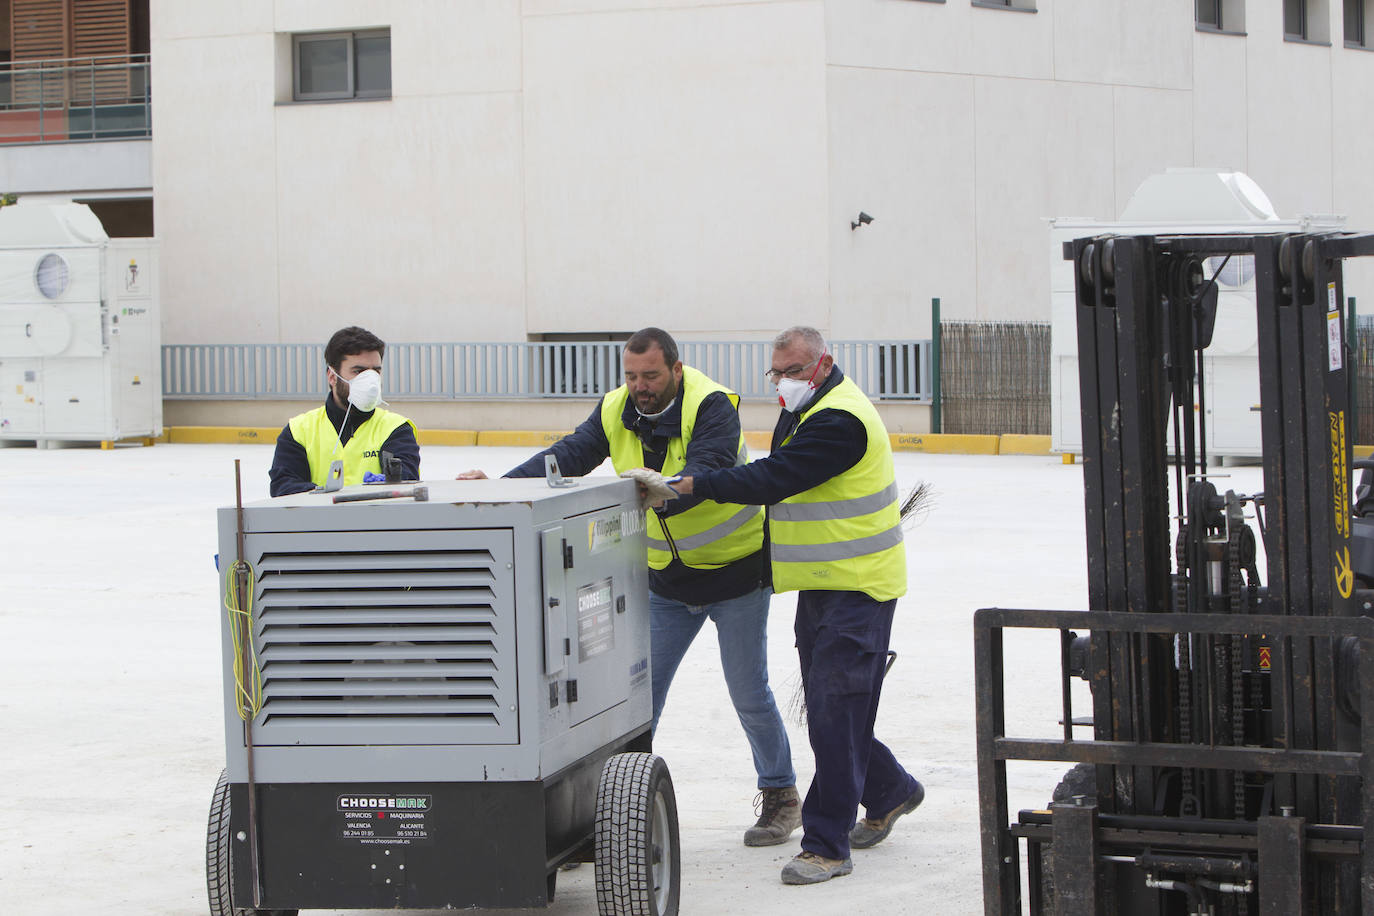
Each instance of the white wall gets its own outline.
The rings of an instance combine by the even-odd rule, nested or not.
[[[828,5],[830,82],[831,194],[834,201],[863,200],[862,207],[881,221],[852,234],[832,211],[832,288],[836,309],[848,307],[862,335],[928,335],[930,299],[939,296],[944,318],[1048,319],[1048,269],[1044,257],[1045,217],[1068,214],[1115,216],[1142,177],[1170,166],[1192,164],[1189,85],[1192,81],[1192,2],[1177,0],[1142,5],[1096,0],[1040,0],[1037,13],[974,7],[966,1],[863,0]],[[888,164],[876,171],[889,180],[875,188],[872,159]],[[905,320],[891,305],[909,302]]]
[[[281,341],[277,289],[277,195],[273,107],[273,46],[270,32],[160,38],[161,28],[183,24],[157,14],[165,10],[190,10],[191,4],[154,3],[152,52],[154,220],[162,251],[163,343],[270,342]],[[243,4],[245,23],[257,9],[270,3]]]
[[[154,133],[156,221],[171,267],[164,272],[167,341],[320,341],[342,324],[360,322],[392,340],[524,338],[519,16],[508,0],[472,3],[285,2],[248,4],[232,17],[212,5],[153,3],[152,15],[157,129]],[[298,105],[290,103],[289,32],[391,25],[393,46],[393,96],[390,100]]]
[[[930,298],[969,288],[968,256],[976,250],[974,123],[968,115],[974,101],[974,80],[969,76],[832,66],[829,75],[830,167],[829,239],[831,270],[831,321],[817,323],[846,338],[924,338],[930,336]],[[871,224],[850,228],[861,210],[875,218]]]
[[[840,337],[927,337],[930,298],[940,296],[946,318],[1049,319],[1046,217],[1070,215],[1115,219],[1141,179],[1175,165],[1247,170],[1284,214],[1347,212],[1351,229],[1374,229],[1374,119],[1368,118],[1374,55],[1342,47],[1339,3],[1331,10],[1333,46],[1284,42],[1278,5],[1250,2],[1244,36],[1195,32],[1192,0],[1039,0],[1036,13],[973,7],[968,0],[523,0],[247,0],[231,5],[152,0],[155,202],[168,342],[320,340],[342,323],[364,323],[391,340],[524,340],[527,334],[626,331],[654,322],[687,337],[756,338],[804,321]],[[290,32],[390,26],[393,90],[391,100],[306,104],[290,103]],[[1354,265],[1347,291],[1374,306],[1369,267]],[[875,222],[851,231],[861,209]]]
[[[827,302],[825,81],[822,7],[819,0],[526,16],[524,105],[528,322],[531,333],[630,330],[654,323],[691,337],[729,327],[751,336],[786,325],[794,314],[824,322]]]

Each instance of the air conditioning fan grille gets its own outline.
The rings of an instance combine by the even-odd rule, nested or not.
[[[256,724],[255,741],[265,745],[512,744],[517,742],[513,542],[508,528],[478,532],[465,530],[268,533],[249,535],[246,552],[255,559],[255,633],[263,686],[263,705]],[[309,551],[292,549],[308,543]]]

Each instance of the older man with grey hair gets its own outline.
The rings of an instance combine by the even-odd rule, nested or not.
[[[814,884],[852,872],[851,848],[872,847],[887,837],[897,819],[921,805],[925,790],[873,735],[896,601],[906,590],[906,563],[890,438],[875,408],[861,390],[838,370],[818,330],[798,325],[775,338],[770,375],[784,409],[773,434],[771,454],[762,460],[682,478],[675,486],[679,492],[732,503],[769,505],[767,535],[774,592],[798,591],[795,627],[811,742],[817,767],[802,808],[802,852],[784,867],[781,880],[788,884]],[[855,824],[858,805],[865,805],[867,817]]]

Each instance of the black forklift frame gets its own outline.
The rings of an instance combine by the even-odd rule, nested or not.
[[[1359,615],[1374,607],[1374,593],[1356,589],[1351,562],[1351,453],[1342,267],[1345,258],[1374,255],[1374,235],[1259,234],[1083,238],[1063,246],[1075,269],[1090,611],[980,609],[974,617],[978,768],[985,913],[1021,913],[1020,839],[1027,841],[1031,914],[1040,914],[1041,853],[1053,849],[1056,912],[1180,913],[1201,910],[1199,887],[1228,898],[1233,912],[1293,913],[1374,911],[1374,820],[1374,731],[1358,724],[1374,720],[1374,620]],[[1268,588],[1229,602],[1211,597],[1179,536],[1177,576],[1171,568],[1170,469],[1175,474],[1181,522],[1195,521],[1192,488],[1207,477],[1201,351],[1210,343],[1217,289],[1202,270],[1207,258],[1254,257],[1265,491],[1253,500],[1262,507]],[[1029,740],[1006,735],[1002,647],[1007,627],[1060,631],[1063,739]],[[1009,759],[1093,764],[1097,792],[1009,821],[1006,768]],[[1070,670],[1091,683],[1094,741],[1074,740]],[[1208,779],[1216,798],[1200,806],[1178,789]],[[1085,658],[1072,659],[1075,631],[1088,631]],[[1196,876],[1195,884],[1155,875]]]

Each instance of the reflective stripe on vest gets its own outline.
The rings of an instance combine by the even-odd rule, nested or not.
[[[906,592],[906,559],[899,510],[899,496],[889,437],[873,404],[851,380],[845,378],[802,415],[798,428],[825,409],[840,409],[855,416],[866,427],[867,447],[859,462],[844,472],[769,509],[770,551],[775,592],[798,590],[861,591],[882,602]]]
[[[379,450],[392,433],[403,424],[412,423],[407,418],[379,407],[368,420],[361,425],[345,445],[338,446],[338,432],[329,419],[325,407],[322,406],[292,418],[289,423],[292,435],[305,450],[309,461],[312,482],[322,487],[326,482],[330,465],[334,459],[342,459],[344,467],[343,484],[347,486],[361,485],[365,472],[381,473]]]
[[[780,561],[801,563],[846,560],[878,552],[903,543],[903,534],[900,524],[887,530],[868,537],[824,544],[774,545],[773,558]]]
[[[674,544],[680,553],[695,550],[721,539],[738,530],[760,514],[760,506],[738,506],[738,511],[723,522],[696,534],[683,537],[675,537]],[[649,536],[649,547],[668,552],[670,548],[668,541]]]
[[[702,569],[717,568],[748,556],[762,548],[763,508],[703,500],[691,508],[664,521],[652,510],[646,510],[646,532],[648,540],[648,565],[654,569],[664,569],[676,556],[687,566]],[[738,395],[691,367],[684,366],[682,381],[682,434],[670,440],[661,471],[666,476],[673,476],[685,467],[687,446],[690,441],[702,401],[717,390],[726,394],[734,407],[738,408]],[[628,398],[628,387],[623,385],[603,398],[601,413],[602,426],[610,447],[610,457],[617,473],[645,465],[642,443],[634,432],[624,426],[623,415]],[[741,431],[736,452],[736,466],[747,463],[748,452]]]
[[[817,521],[846,519],[869,514],[880,510],[898,498],[898,488],[895,482],[876,494],[846,500],[808,503],[783,503],[776,506],[769,512],[772,520],[794,521]]]

